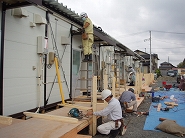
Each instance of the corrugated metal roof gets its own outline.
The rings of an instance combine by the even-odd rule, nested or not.
[[[6,9],[11,9],[12,8],[26,6],[34,4],[37,5],[42,5],[42,0],[0,0],[5,3],[6,7]]]

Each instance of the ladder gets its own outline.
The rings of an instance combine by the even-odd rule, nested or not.
[[[78,74],[78,78],[76,82],[74,95],[72,97],[72,101],[75,100],[79,99],[81,100],[85,100],[89,101],[90,99],[92,102],[92,82],[93,76],[98,76],[97,79],[98,83],[97,84],[97,89],[99,90],[101,87],[100,81],[101,77],[100,79],[99,59],[97,54],[97,50],[95,45],[93,45],[92,48],[92,61],[83,62],[82,60],[80,64]],[[82,96],[80,97],[77,95],[80,93],[82,93]],[[81,60],[83,59],[83,54],[81,54]]]
[[[121,73],[120,75],[121,68],[120,64],[121,62],[121,58],[120,53],[116,53],[112,51],[107,51],[106,62],[106,70],[107,68],[106,74],[108,77],[108,88],[111,89],[112,89],[113,85],[112,87],[112,82],[115,76],[116,81],[115,88],[116,86],[117,90],[120,90],[120,77]]]
[[[111,51],[107,51],[106,60],[105,59],[106,65],[106,74],[108,77],[108,88],[111,89],[112,87],[112,80],[114,76],[114,72],[112,67],[113,65],[113,60],[114,56],[113,58],[113,52]]]
[[[120,53],[114,53],[114,77],[116,78],[116,82],[115,85],[117,86],[115,86],[118,91],[120,91],[120,81],[121,77],[120,79],[121,72],[120,74],[121,70],[121,64],[120,66],[121,61],[121,58]]]

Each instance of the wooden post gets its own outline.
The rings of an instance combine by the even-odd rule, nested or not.
[[[150,76],[151,80],[150,79],[151,85],[154,81],[154,74],[153,73],[149,74],[152,76]]]
[[[139,77],[138,80],[139,82],[138,87],[138,91],[141,92],[142,86],[142,78],[143,74],[141,73],[139,73]]]
[[[135,81],[135,85],[136,91],[135,89],[137,95],[139,92],[139,73],[136,73],[136,74],[135,78],[136,76]]]
[[[114,97],[116,96],[115,93],[115,87],[116,83],[115,85],[116,81],[116,78],[114,76],[112,79],[112,93]]]
[[[92,100],[92,104],[93,108],[92,106],[93,112],[96,111],[97,111],[97,76],[94,76],[92,82],[92,94],[93,98]],[[97,119],[95,115],[93,115],[93,121],[89,126],[89,134],[93,136],[96,134],[97,128]]]
[[[104,75],[103,79],[104,89],[107,89],[108,87],[108,82],[107,75]]]

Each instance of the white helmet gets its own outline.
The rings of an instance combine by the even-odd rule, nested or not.
[[[105,100],[108,96],[112,95],[112,92],[110,90],[106,89],[101,92],[102,100]]]
[[[80,14],[81,18],[87,17],[87,13],[83,12]]]

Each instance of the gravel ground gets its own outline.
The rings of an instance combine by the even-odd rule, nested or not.
[[[132,113],[127,113],[126,116],[126,118],[124,118],[124,122],[127,123],[130,119],[130,123],[128,125],[126,133],[122,136],[117,136],[117,138],[176,138],[177,136],[159,131],[149,131],[143,130],[145,122],[147,116],[145,115],[143,115],[138,117],[135,115],[130,114]],[[162,81],[166,81],[168,85],[169,84],[177,84],[176,82],[176,78],[174,77],[161,77],[159,78],[158,78],[156,83],[152,85],[152,87],[153,89],[157,87],[161,87],[162,85]],[[142,111],[148,111],[151,104],[151,97],[148,97],[144,99],[144,100],[138,108],[138,111],[144,112]],[[93,137],[94,138],[109,138],[109,136],[103,136],[99,134],[98,134]]]

